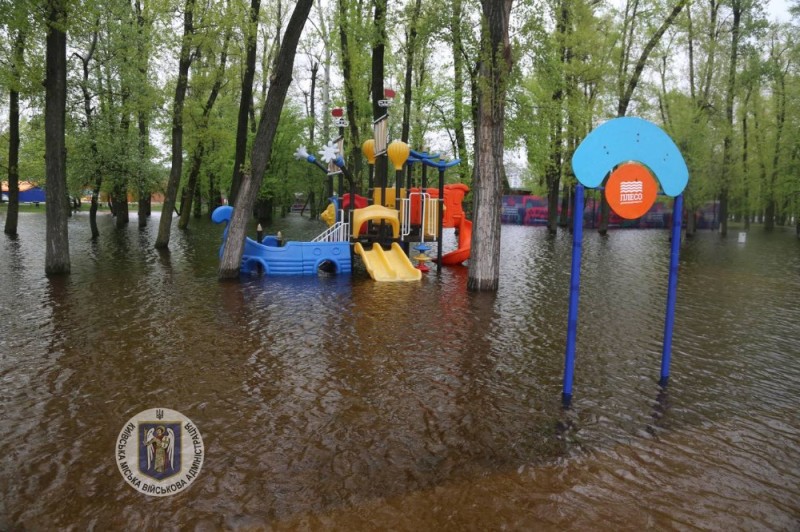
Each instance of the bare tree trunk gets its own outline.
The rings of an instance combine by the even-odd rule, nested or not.
[[[748,106],[752,91],[752,85],[750,85],[747,90],[743,104],[743,110],[741,123],[742,129],[742,162],[743,184],[743,198],[740,213],[743,217],[744,221],[744,230],[750,230],[749,202],[750,182],[749,175],[748,146]]]
[[[741,1],[735,0],[732,5],[733,12],[732,39],[727,88],[725,103],[725,114],[726,124],[723,142],[723,160],[720,193],[720,236],[726,236],[728,229],[728,209],[730,181],[732,170],[733,112],[736,83],[736,73],[740,32],[739,30],[742,11]]]
[[[478,149],[476,156],[477,179],[473,182],[474,204],[474,221],[472,239],[472,257],[469,262],[468,289],[475,291],[497,291],[499,282],[500,232],[500,219],[504,173],[503,169],[504,153],[504,119],[507,83],[512,64],[511,46],[509,40],[509,19],[513,0],[481,0],[483,16],[481,77],[479,103]]]
[[[309,128],[309,145],[314,146],[316,123],[316,88],[319,65],[319,63],[315,61],[312,66],[311,71],[310,107],[309,110],[310,119]]]
[[[406,32],[406,44],[407,48],[404,87],[403,115],[402,120],[401,137],[401,141],[408,143],[410,135],[410,121],[412,94],[412,87],[414,62],[414,58],[417,46],[417,25],[421,10],[421,0],[416,0],[412,13],[410,25]]]
[[[179,229],[186,229],[189,223],[191,207],[198,188],[198,180],[205,152],[206,135],[211,112],[213,108],[223,83],[227,60],[227,52],[232,33],[232,27],[228,26],[225,33],[219,63],[215,75],[215,80],[203,109],[197,132],[198,142],[193,155],[191,168],[185,191],[186,205],[181,204],[181,213],[178,225]]]
[[[118,230],[124,228],[129,222],[128,191],[128,174],[126,169],[114,180],[113,194],[115,201],[115,226]],[[128,108],[129,98],[129,90],[123,78],[123,89],[121,110],[122,116],[120,123],[120,129],[122,137],[127,139],[130,125],[130,112]],[[127,141],[124,145],[123,159],[127,157]]]
[[[179,229],[186,229],[188,226],[196,190],[199,175],[205,151],[203,140],[201,138],[192,156],[192,160],[186,184],[183,190],[180,214],[178,224]]]
[[[373,114],[373,119],[376,120],[388,113],[388,109],[379,107],[379,101],[384,99],[385,57],[385,44],[387,39],[386,26],[387,0],[373,0],[374,10],[374,23],[371,66],[371,90]],[[375,157],[374,171],[376,179],[384,186],[388,185],[388,157],[386,153]]]
[[[638,84],[641,74],[652,51],[658,43],[665,32],[670,27],[681,11],[687,5],[688,0],[679,0],[659,27],[646,44],[636,64],[624,91],[621,95],[618,105],[618,117],[625,116],[633,93]]]
[[[151,192],[149,187],[145,183],[140,169],[138,183],[138,227],[142,228],[146,227],[148,218],[151,214]],[[148,135],[146,117],[144,111],[138,111],[138,120],[139,154],[143,162],[147,156]]]
[[[18,165],[20,141],[19,126],[19,95],[18,84],[20,80],[20,69],[22,65],[26,34],[22,30],[18,30],[14,44],[14,50],[11,68],[12,78],[12,86],[9,92],[9,140],[8,163],[8,190],[9,202],[4,230],[6,235],[17,236],[19,205],[19,172]]]
[[[559,190],[563,168],[563,125],[564,89],[567,65],[570,59],[570,52],[567,45],[569,29],[571,24],[568,0],[561,0],[559,7],[559,13],[556,25],[556,30],[560,37],[560,48],[559,52],[562,70],[559,74],[556,88],[553,92],[552,97],[554,111],[551,132],[551,160],[546,173],[546,177],[548,192],[548,215],[547,226],[550,234],[556,235],[558,224]]]
[[[46,241],[45,274],[50,275],[69,274],[71,269],[67,221],[69,208],[67,200],[65,133],[66,89],[66,59],[67,39],[64,29],[67,21],[66,0],[49,0],[47,7],[48,11],[46,46],[45,113],[45,154],[46,176]]]
[[[767,191],[768,195],[767,212],[764,224],[764,230],[774,230],[776,213],[777,202],[775,186],[777,182],[780,171],[780,156],[782,133],[785,124],[786,106],[785,72],[776,64],[775,74],[776,78],[773,92],[776,103],[775,107],[776,115],[776,129],[774,145],[772,171],[769,180]],[[772,50],[773,59],[777,64],[777,58]]]
[[[339,30],[342,64],[342,73],[344,80],[344,87],[346,110],[349,126],[349,130],[351,150],[351,157],[353,161],[361,161],[361,145],[356,112],[356,107],[355,82],[351,57],[350,44],[348,36],[350,30],[347,24],[349,18],[347,0],[338,0],[338,5],[340,20]],[[360,171],[354,171],[353,173],[359,181]]]
[[[149,60],[147,49],[145,42],[147,37],[145,33],[145,20],[142,9],[141,0],[134,0],[134,6],[137,22],[137,40],[139,55],[139,80],[142,84],[147,83],[147,67]],[[144,169],[140,166],[137,177],[138,209],[138,228],[146,227],[148,218],[151,214],[151,190],[143,171]],[[138,143],[139,156],[143,162],[148,158],[147,148],[149,143],[148,134],[148,116],[140,101],[137,109]]]
[[[229,198],[229,203],[234,206],[241,181],[241,170],[246,158],[248,131],[248,117],[252,101],[252,95],[256,61],[258,24],[260,5],[260,0],[251,0],[249,15],[249,21],[246,27],[246,58],[245,69],[242,81],[241,92],[237,124],[237,130],[234,165]]]
[[[288,88],[291,81],[295,54],[298,42],[314,0],[298,0],[286,30],[277,57],[274,75],[265,103],[251,156],[253,172],[251,176],[245,175],[240,189],[239,195],[228,230],[228,234],[218,273],[219,279],[233,279],[238,278],[248,221],[270,157],[273,142]]]
[[[633,93],[637,86],[650,54],[664,34],[687,4],[688,0],[678,0],[668,15],[647,42],[633,69],[631,76],[625,84],[624,77],[627,73],[627,56],[632,45],[632,32],[625,45],[625,59],[624,64],[620,66],[618,117],[622,117],[626,115]],[[601,217],[598,232],[604,236],[607,232],[610,212],[610,208],[603,194],[601,206]]]
[[[464,92],[464,71],[465,55],[462,29],[463,7],[462,0],[452,0],[452,15],[450,20],[452,37],[454,68],[454,97],[453,117],[454,129],[457,147],[457,154],[461,162],[458,167],[461,181],[466,183],[470,181],[471,176],[464,124],[464,106],[463,102]]]
[[[184,10],[184,34],[182,40],[179,63],[178,79],[176,85],[173,108],[172,127],[172,164],[160,220],[158,234],[155,244],[155,249],[164,249],[168,248],[171,230],[172,217],[176,202],[178,187],[181,179],[183,158],[183,113],[184,103],[188,82],[188,74],[192,59],[190,52],[191,42],[191,37],[194,31],[193,26],[193,15],[195,0],[186,0]]]

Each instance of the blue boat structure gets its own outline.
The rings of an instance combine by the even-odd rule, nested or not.
[[[246,236],[240,271],[244,274],[258,273],[271,276],[316,275],[321,270],[331,273],[342,274],[350,274],[352,264],[349,240],[346,235],[349,224],[340,223],[333,226],[310,242],[288,241],[283,246],[277,236],[265,236],[261,243]],[[228,226],[234,208],[230,206],[220,206],[212,214],[212,221],[217,224],[226,223],[219,254],[221,258],[228,233]]]

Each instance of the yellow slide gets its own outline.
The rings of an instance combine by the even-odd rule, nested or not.
[[[422,272],[413,266],[411,262],[399,244],[394,242],[389,250],[384,250],[379,243],[373,244],[371,249],[367,250],[360,243],[356,243],[354,248],[356,253],[360,255],[371,277],[376,281],[383,282],[416,281],[421,279]]]

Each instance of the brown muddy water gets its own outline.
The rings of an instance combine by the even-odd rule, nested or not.
[[[189,232],[175,231],[168,255],[153,250],[157,218],[142,232],[135,225],[115,235],[108,215],[100,216],[101,240],[91,242],[86,213],[69,221],[73,273],[64,280],[44,277],[44,216],[26,213],[20,216],[21,237],[0,242],[0,530],[183,529],[493,530],[800,529],[800,243],[790,231],[766,235],[756,227],[743,245],[707,232],[683,245],[671,381],[666,391],[657,387],[668,267],[668,232],[656,230],[586,233],[573,406],[565,412],[560,403],[565,337],[571,242],[567,233],[551,239],[542,228],[503,227],[500,291],[491,295],[466,292],[466,268],[451,268],[413,284],[377,284],[359,267],[352,277],[256,278],[221,285],[215,278],[221,228],[195,219]],[[169,407],[190,417],[203,434],[206,456],[200,477],[183,492],[167,497],[143,496],[125,483],[115,463],[116,438],[126,421],[141,410]],[[275,224],[288,238],[305,239],[321,230],[317,223],[291,216]]]

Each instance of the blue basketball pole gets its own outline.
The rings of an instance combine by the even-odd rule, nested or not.
[[[671,255],[670,262],[666,313],[660,379],[659,384],[663,386],[667,385],[669,378],[674,321],[679,264],[683,202],[683,195],[681,194],[675,197],[673,207],[671,237]]]
[[[572,389],[575,361],[575,353],[578,318],[578,309],[580,286],[580,279],[584,199],[584,186],[578,183],[575,188],[575,200],[573,210],[573,237],[570,290],[569,300],[567,341],[566,345],[565,364],[563,384],[562,401],[565,406],[569,406],[572,396]]]

